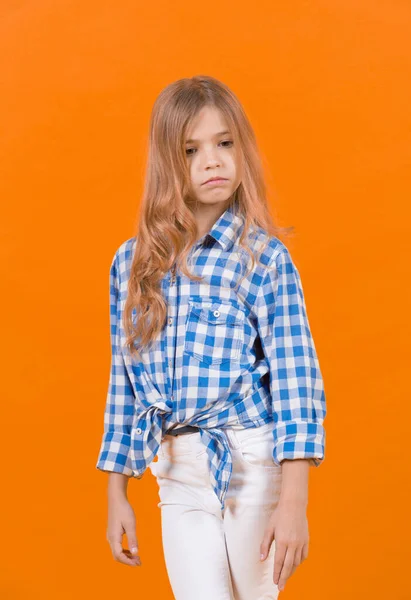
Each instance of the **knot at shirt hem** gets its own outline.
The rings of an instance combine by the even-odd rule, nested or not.
[[[131,432],[131,442],[130,455],[134,477],[141,478],[149,465],[157,454],[165,431],[163,415],[172,410],[164,404],[162,408],[158,406],[151,406],[144,414],[137,417]],[[232,457],[230,447],[226,435],[222,429],[214,427],[199,426],[194,423],[185,422],[184,425],[194,425],[199,427],[202,442],[206,447],[210,476],[210,481],[214,491],[221,504],[221,510],[225,506],[224,501],[232,473]]]

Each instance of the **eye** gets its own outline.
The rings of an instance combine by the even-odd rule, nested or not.
[[[194,148],[187,148],[186,150],[186,154],[187,156],[191,156],[193,153],[189,152],[192,150],[197,150]],[[221,144],[228,144],[233,145],[233,141],[229,140],[224,140],[219,143]],[[223,146],[226,147],[232,147],[230,146]]]

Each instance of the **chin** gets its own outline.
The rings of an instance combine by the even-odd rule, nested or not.
[[[197,201],[201,204],[206,205],[222,205],[228,203],[231,197],[232,196],[229,196],[225,198],[214,198],[200,199]]]
[[[215,193],[201,194],[198,199],[206,203],[223,202],[228,201],[232,196],[234,192],[227,192],[227,190],[215,189]]]

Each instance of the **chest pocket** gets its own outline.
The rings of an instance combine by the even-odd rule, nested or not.
[[[232,304],[227,302],[215,301],[206,303],[189,300],[189,308],[186,326],[184,352],[198,360],[209,365],[216,365],[240,359],[244,342],[244,312]]]

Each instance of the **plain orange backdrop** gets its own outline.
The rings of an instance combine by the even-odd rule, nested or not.
[[[131,568],[114,562],[106,539],[107,475],[95,469],[103,428],[103,415],[109,372],[108,272],[112,255],[121,242],[134,234],[142,189],[149,116],[154,100],[162,88],[178,78],[208,73],[227,83],[239,97],[255,129],[266,169],[271,204],[282,226],[295,225],[296,235],[287,242],[302,276],[310,322],[324,378],[327,402],[325,462],[311,469],[308,514],[310,537],[309,557],[288,581],[281,600],[410,599],[410,341],[411,43],[411,3],[403,1],[306,0],[216,3],[52,0],[2,1],[0,8],[0,138],[2,326],[2,456],[0,596],[3,600],[40,599],[133,598],[173,599],[163,560],[156,481],[150,472],[129,482],[129,497],[135,509],[142,568]]]

